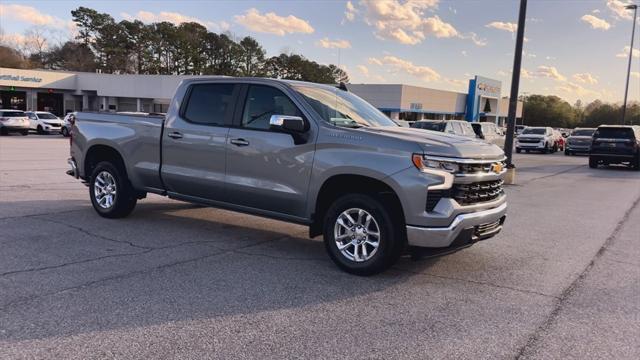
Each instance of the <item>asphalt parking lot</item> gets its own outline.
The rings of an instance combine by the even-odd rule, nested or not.
[[[304,227],[182,203],[151,195],[141,202],[129,219],[106,220],[93,213],[85,186],[65,174],[69,141],[59,136],[0,137],[0,359],[72,358],[319,358],[380,359],[403,358],[505,358],[595,358],[640,359],[640,173],[621,168],[588,169],[586,157],[567,157],[563,155],[516,154],[518,184],[507,188],[510,207],[505,229],[499,236],[447,257],[414,261],[405,257],[391,270],[379,276],[365,278],[344,274],[329,260],[319,239],[309,240]]]

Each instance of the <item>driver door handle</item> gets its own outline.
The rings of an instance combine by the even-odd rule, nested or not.
[[[173,133],[169,133],[167,136],[173,139],[180,139],[184,136],[179,132],[171,132]]]
[[[235,138],[237,139],[232,139],[231,138],[230,143],[235,145],[238,146],[248,146],[249,144],[250,143],[246,140],[241,138]]]

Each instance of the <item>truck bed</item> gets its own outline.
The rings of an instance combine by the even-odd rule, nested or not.
[[[164,115],[124,114],[101,112],[77,112],[75,125],[77,129],[73,140],[72,155],[79,164],[81,172],[83,163],[82,154],[86,154],[91,147],[103,145],[115,148],[126,161],[127,172],[130,180],[135,188],[153,191],[162,190],[162,183],[160,177],[161,151],[161,139],[164,121]]]

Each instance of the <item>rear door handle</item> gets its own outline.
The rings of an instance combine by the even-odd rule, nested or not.
[[[171,132],[173,133],[169,133],[167,136],[174,139],[180,139],[184,136],[179,132]]]
[[[240,138],[236,139],[232,139],[231,138],[230,143],[235,145],[238,146],[248,146],[249,144],[249,142],[244,139]]]

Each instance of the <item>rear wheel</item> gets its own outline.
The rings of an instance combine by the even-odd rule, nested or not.
[[[126,172],[119,166],[114,165],[110,162],[105,161],[97,164],[92,174],[89,188],[91,201],[94,208],[99,215],[108,218],[120,218],[125,217],[130,214],[136,205],[137,199],[135,191],[126,176]]]
[[[367,276],[381,272],[393,265],[399,259],[405,244],[402,220],[396,218],[375,198],[369,195],[361,194],[350,194],[341,197],[336,200],[326,213],[324,223],[324,243],[330,257],[340,268],[347,272],[358,275]]]
[[[27,136],[29,134],[29,130],[22,130],[21,133],[22,136]]]
[[[69,137],[69,131],[66,127],[62,127],[61,132],[61,134],[65,137]]]
[[[631,168],[637,171],[640,171],[640,152],[632,162],[631,164]]]
[[[3,136],[8,135],[8,130],[6,128],[2,127],[1,129],[0,127],[0,135]]]
[[[589,157],[589,167],[592,168],[597,168],[598,166],[598,162],[597,158],[591,157]]]

